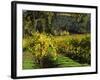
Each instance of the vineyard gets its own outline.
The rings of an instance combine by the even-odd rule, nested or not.
[[[91,64],[91,46],[90,26],[89,22],[90,20],[90,16],[89,14],[75,13],[61,13],[49,12],[31,11],[24,11],[23,14],[23,39],[22,43],[23,51],[23,69],[32,69],[47,68],[51,68],[70,67],[75,67],[90,66]]]

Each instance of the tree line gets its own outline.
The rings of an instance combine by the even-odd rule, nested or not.
[[[63,32],[76,33],[76,34],[79,33],[79,34],[82,33],[80,34],[86,33],[90,33],[90,21],[91,15],[88,13],[89,14],[85,13],[74,13],[60,12],[56,12],[40,11],[30,11],[24,10],[23,13],[23,36],[28,35],[32,35],[32,33],[37,31],[41,33],[44,32],[49,33],[53,35],[58,35]]]

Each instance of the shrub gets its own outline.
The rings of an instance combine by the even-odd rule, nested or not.
[[[81,40],[80,45],[81,49],[80,53],[82,54],[82,58],[84,59],[84,62],[86,62],[90,64],[91,59],[90,48],[91,47],[90,42],[90,36],[87,36]]]
[[[86,63],[90,64],[91,60],[90,47],[90,36],[85,36],[84,38],[80,39],[75,39],[73,38],[64,42],[59,44],[58,49],[58,53],[65,55],[81,63]]]
[[[28,51],[30,49],[28,49],[32,41],[31,42],[31,37],[26,37],[28,38],[23,38],[22,44],[23,50],[24,51]]]
[[[33,55],[37,64],[41,65],[39,66],[43,68],[44,67],[51,67],[48,65],[49,66],[44,66],[46,65],[45,62],[46,61],[48,61],[50,65],[52,63],[56,60],[56,54],[57,56],[56,51],[56,47],[55,47],[53,42],[52,39],[53,38],[51,38],[44,33],[34,33],[31,39],[31,44],[30,42],[29,50]],[[49,58],[46,58],[47,57]]]

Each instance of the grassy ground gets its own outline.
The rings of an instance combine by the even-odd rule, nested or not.
[[[81,64],[73,60],[68,57],[62,56],[64,55],[59,55],[58,58],[58,64],[59,66],[57,67],[75,67],[88,66],[88,64]]]
[[[39,68],[35,63],[33,57],[32,58],[33,55],[31,53],[27,52],[25,53],[23,53],[23,69],[31,69],[36,68],[34,69]]]
[[[68,57],[62,56],[64,55],[59,55],[57,59],[57,64],[59,68],[64,67],[75,67],[88,66],[88,64],[81,64],[73,60]],[[23,69],[38,69],[39,68],[38,65],[34,64],[34,60],[32,58],[32,54],[28,53],[26,53],[22,56],[24,56],[23,67]]]

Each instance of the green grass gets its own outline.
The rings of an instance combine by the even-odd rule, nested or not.
[[[58,67],[77,67],[88,66],[88,64],[81,64],[73,60],[68,57],[62,56],[64,55],[59,55],[58,58],[58,62],[57,60],[58,64]]]
[[[27,52],[23,53],[23,69],[31,69],[36,68],[34,69],[39,68],[35,63],[35,62],[32,56],[34,55],[30,54],[32,53]]]
[[[33,63],[32,58],[30,53],[24,52],[23,55],[23,69],[32,69]]]
[[[57,65],[59,66],[56,66],[60,68],[63,67],[76,67],[89,66],[88,64],[81,64],[73,60],[68,57],[62,56],[64,55],[58,55],[57,61]],[[23,61],[24,59],[23,64],[23,69],[38,69],[39,67],[39,66],[35,64],[33,58],[32,60],[32,55],[29,53],[25,53],[24,56]]]
[[[58,67],[77,67],[81,66],[81,64],[77,62],[76,62],[68,57],[67,57],[60,55],[58,57],[58,61],[57,61],[58,63]]]

